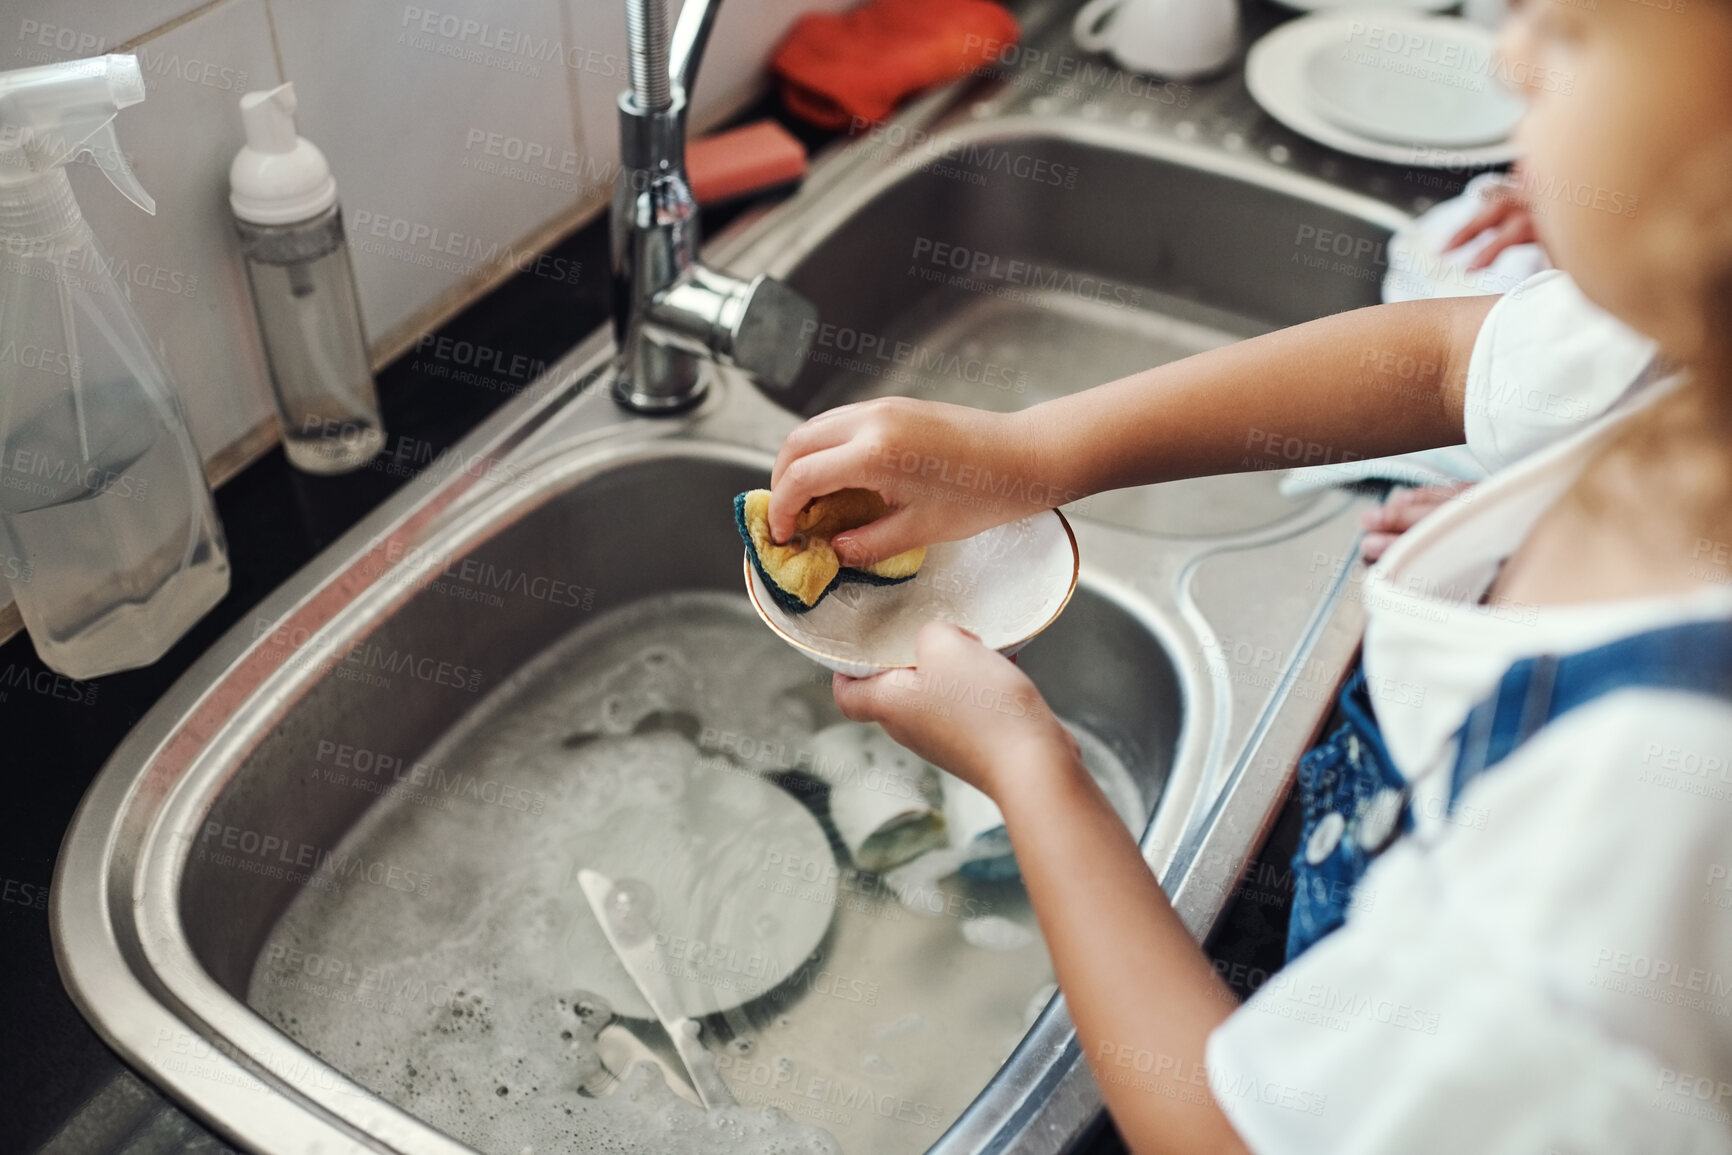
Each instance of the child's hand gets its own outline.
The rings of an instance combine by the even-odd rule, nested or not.
[[[1367,563],[1375,563],[1397,538],[1439,507],[1471,487],[1469,482],[1445,486],[1430,486],[1399,491],[1378,507],[1366,510],[1361,515],[1361,524],[1367,532],[1361,543],[1362,555]]]
[[[1465,266],[1466,271],[1474,271],[1487,267],[1506,249],[1519,244],[1536,242],[1538,238],[1530,208],[1513,189],[1500,189],[1492,194],[1483,208],[1445,243],[1443,251],[1448,252],[1467,243],[1489,228],[1497,231]]]
[[[878,721],[898,744],[970,783],[996,800],[1021,769],[1049,767],[1055,759],[1081,764],[1077,743],[1048,707],[1029,678],[1008,659],[983,645],[975,635],[949,624],[933,621],[923,627],[916,641],[916,669],[894,670],[868,678],[834,677],[833,690],[838,706],[851,721]]]
[[[1031,446],[1020,414],[999,414],[963,406],[896,397],[845,405],[819,414],[787,435],[771,475],[770,533],[780,543],[794,532],[796,514],[812,499],[843,488],[858,487],[878,491],[892,511],[875,522],[837,536],[832,543],[844,565],[862,565],[934,542],[957,540],[1076,497],[1051,492],[1031,470]]]

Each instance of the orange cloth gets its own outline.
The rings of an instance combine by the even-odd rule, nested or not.
[[[835,129],[854,127],[853,121],[877,122],[890,114],[901,99],[919,90],[961,77],[992,61],[1017,40],[1020,30],[1014,17],[993,0],[871,0],[843,14],[809,13],[798,20],[774,56],[770,67],[781,78],[783,99],[791,113],[820,127]]]

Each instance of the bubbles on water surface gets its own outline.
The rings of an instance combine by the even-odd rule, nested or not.
[[[648,883],[636,878],[626,878],[615,881],[606,898],[605,905],[614,930],[623,945],[628,946],[641,942],[653,934],[653,921],[656,909],[655,893]]]
[[[962,1058],[991,1072],[1013,1044],[1026,992],[1049,976],[1042,952],[993,952],[993,959],[1028,960],[1005,972],[1015,1001],[1007,1022],[954,1015],[954,1004],[1005,1005],[996,988],[953,966],[911,1014],[905,986],[916,978],[892,965],[866,963],[845,936],[808,960],[805,949],[771,961],[789,979],[753,1011],[704,1039],[738,1066],[726,1075],[746,1102],[707,1113],[672,1088],[684,1075],[652,1026],[617,1016],[587,952],[607,949],[576,880],[577,848],[604,836],[634,812],[710,798],[729,823],[745,829],[762,794],[736,788],[706,796],[698,758],[729,763],[709,775],[735,784],[797,765],[815,729],[835,720],[828,679],[764,629],[741,599],[684,594],[644,600],[557,642],[418,757],[428,764],[513,786],[543,800],[534,814],[469,800],[448,812],[382,800],[344,841],[341,850],[388,862],[427,863],[437,883],[426,898],[366,886],[299,894],[262,949],[248,999],[304,1045],[412,1114],[484,1152],[594,1152],[598,1155],[841,1155],[830,1125],[847,1138],[853,1155],[878,1155],[873,1111],[854,1108],[853,1131],[819,1111],[835,1105],[779,1093],[793,1116],[756,1097],[742,1070],[808,1089],[824,1077],[850,1096],[865,1088],[918,1100],[921,1087],[947,1087]],[[960,937],[942,885],[923,877],[918,920],[902,918],[897,897],[859,883],[848,904],[878,903],[896,912],[874,919],[798,898],[749,913],[737,926],[740,937],[772,939],[810,910],[872,936],[911,927],[973,960],[988,957]],[[382,1010],[272,979],[265,961],[276,947],[318,951],[378,976]],[[708,860],[761,875],[762,846],[693,827],[688,841]],[[738,983],[754,956],[708,934],[724,980]],[[936,1118],[962,1108],[970,1090],[924,1095]],[[829,1043],[837,1011],[856,1016],[845,1028],[870,1051]],[[1004,1032],[984,1043],[954,1033],[958,1020]],[[806,888],[831,855],[802,864],[796,887]],[[911,1142],[930,1142],[925,1132],[891,1122]],[[620,869],[620,886],[652,874]],[[652,880],[653,898],[671,893]]]
[[[1033,943],[1037,937],[1033,931],[1015,922],[997,915],[963,920],[960,930],[963,938],[972,945],[988,950],[1003,951],[1015,950]]]
[[[862,1070],[871,1075],[883,1078],[893,1077],[897,1072],[896,1066],[880,1054],[873,1052],[867,1052],[861,1056],[860,1065]]]

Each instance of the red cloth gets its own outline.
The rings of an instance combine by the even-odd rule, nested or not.
[[[691,191],[698,204],[707,206],[747,193],[799,180],[805,173],[808,159],[804,146],[786,129],[774,121],[764,120],[687,143],[686,170]]]
[[[855,119],[876,123],[890,114],[901,99],[919,90],[961,77],[992,61],[1017,40],[1020,30],[1015,18],[994,0],[871,0],[843,14],[808,13],[797,21],[771,61],[772,70],[781,78],[783,99],[792,114],[826,129],[850,128]]]

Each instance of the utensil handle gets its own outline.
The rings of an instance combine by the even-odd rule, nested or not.
[[[706,1108],[737,1105],[737,1100],[720,1075],[714,1056],[700,1040],[701,1027],[694,1019],[684,1017],[667,1025],[676,1050],[684,1064],[698,1097]]]
[[[1077,14],[1073,22],[1072,34],[1079,47],[1086,51],[1095,52],[1103,50],[1109,43],[1104,27],[1097,29],[1095,25],[1111,22],[1103,21],[1103,17],[1109,18],[1125,0],[1090,0]]]

